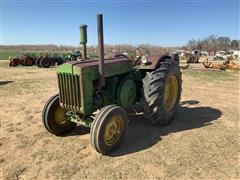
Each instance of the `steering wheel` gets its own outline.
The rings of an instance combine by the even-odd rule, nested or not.
[[[150,55],[149,51],[146,49],[142,47],[139,47],[135,49],[134,54],[134,60],[136,65],[138,65],[142,63],[147,63],[147,60]]]

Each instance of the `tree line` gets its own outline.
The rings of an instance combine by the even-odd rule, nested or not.
[[[201,50],[214,53],[214,55],[217,51],[224,50],[238,50],[240,49],[239,44],[240,46],[240,41],[238,40],[232,39],[232,41],[229,37],[225,36],[221,36],[211,35],[202,39],[197,39],[199,40],[193,39],[189,40],[187,44],[184,48],[184,49],[189,50],[198,49],[196,50]]]
[[[223,36],[210,35],[210,36],[200,39],[193,39],[189,40],[185,46],[173,47],[165,47],[154,45],[147,44],[143,44],[137,45],[143,47],[144,47],[154,54],[165,53],[176,50],[177,49],[181,49],[190,51],[195,50],[199,50],[206,51],[211,53],[215,53],[216,51],[232,49],[237,50],[239,50],[240,41],[238,40],[230,39],[229,37]],[[4,51],[68,51],[81,50],[81,46],[72,46],[60,45],[49,44],[45,45],[1,45],[0,51]],[[106,53],[117,52],[121,53],[126,52],[133,52],[134,50],[137,46],[135,46],[127,44],[111,45],[105,44],[105,51]],[[97,46],[90,45],[92,46],[88,46],[88,52],[96,53],[97,51]]]

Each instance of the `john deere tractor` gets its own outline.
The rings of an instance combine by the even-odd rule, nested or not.
[[[117,148],[122,140],[127,126],[128,120],[127,110],[133,106],[137,102],[141,102],[144,110],[144,115],[147,122],[154,124],[164,125],[169,123],[174,117],[179,106],[182,86],[181,74],[176,56],[164,55],[150,55],[146,49],[140,48],[136,49],[134,61],[121,54],[115,55],[109,58],[104,59],[103,27],[102,16],[101,14],[97,16],[98,28],[98,60],[87,59],[86,51],[87,35],[87,25],[80,26],[80,42],[83,46],[83,61],[68,62],[57,67],[57,74],[59,93],[50,98],[43,109],[42,118],[43,123],[46,129],[51,133],[58,136],[73,130],[76,125],[79,124],[90,127],[90,133],[91,143],[94,149],[99,153],[106,154]]]

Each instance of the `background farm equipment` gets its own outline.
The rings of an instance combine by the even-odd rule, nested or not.
[[[239,68],[239,65],[236,64],[231,57],[228,57],[227,60],[226,60],[222,63],[213,63],[208,61],[208,57],[204,62],[203,60],[203,66],[206,68],[216,69],[223,70],[229,69],[232,70],[239,70],[240,66]]]
[[[65,61],[64,59],[58,56],[58,54],[53,54],[53,56],[52,57],[48,56],[48,54],[43,55],[45,56],[41,56],[37,58],[36,63],[38,67],[40,67],[47,68],[51,66],[60,65],[64,63]]]
[[[80,51],[73,51],[73,52],[66,55],[65,60],[66,61],[76,61],[78,59],[82,58],[82,55]]]
[[[227,50],[225,51],[220,51],[216,52],[215,57],[214,55],[214,60],[228,60],[229,58],[233,59],[238,60],[240,59],[240,51],[234,50]]]
[[[196,50],[194,51],[190,54],[188,56],[187,63],[199,63],[200,53],[200,51]]]
[[[90,59],[86,59],[87,55],[86,53],[87,33],[86,25],[80,26],[80,42],[83,46],[84,57],[82,61],[74,62],[67,62],[57,68],[57,73],[59,93],[48,100],[43,109],[42,116],[43,124],[49,133],[56,135],[61,135],[74,129],[77,123],[91,128],[90,131],[91,143],[94,149],[100,153],[106,154],[117,148],[122,140],[127,126],[128,118],[127,109],[131,108],[136,102],[141,102],[144,112],[146,122],[153,124],[165,125],[171,121],[177,112],[181,95],[182,83],[180,69],[178,63],[179,59],[177,56],[161,55],[151,55],[146,49],[138,48],[135,52],[135,57],[132,62],[126,55],[119,54],[104,60],[103,26],[102,15],[98,15],[98,60]]]
[[[38,57],[32,56],[29,54],[25,54],[23,55],[19,58],[9,58],[10,60],[10,64],[8,65],[12,66],[16,66],[21,65],[26,66],[30,66],[34,65],[37,58]]]
[[[217,51],[214,57],[215,60],[226,60],[228,57],[228,53],[225,51]]]
[[[51,66],[60,65],[66,62],[75,61],[82,57],[81,52],[79,51],[73,51],[75,52],[66,55],[62,55],[62,57],[61,57],[56,53],[52,54],[52,56],[50,56],[47,54],[43,55],[45,56],[40,56],[36,61],[36,65],[37,63],[38,67],[42,67],[47,68]]]
[[[41,53],[37,56],[34,54],[26,53],[28,54],[24,54],[19,57],[11,58],[11,57],[9,58],[10,62],[9,65],[12,66],[16,66],[20,65],[27,66],[37,65],[38,67],[42,67],[47,68],[51,66],[60,65],[69,60],[65,58],[58,55],[60,54],[56,53],[52,53],[50,56],[48,53]]]

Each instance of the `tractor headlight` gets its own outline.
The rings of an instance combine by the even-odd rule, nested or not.
[[[149,61],[148,60],[146,56],[141,56],[141,63],[145,64]]]

